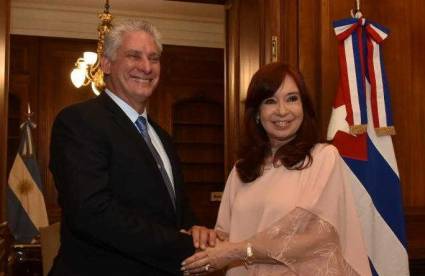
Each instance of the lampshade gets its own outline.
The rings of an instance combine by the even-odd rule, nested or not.
[[[82,68],[76,68],[72,70],[71,75],[71,80],[74,86],[77,88],[81,87],[84,83],[86,77],[85,73],[86,72],[80,69]]]
[[[83,58],[85,62],[89,65],[94,65],[96,63],[97,59],[97,54],[93,52],[84,52],[83,54]]]

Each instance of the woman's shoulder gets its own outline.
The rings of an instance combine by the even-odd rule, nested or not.
[[[317,143],[313,148],[311,151],[311,154],[314,162],[315,159],[319,159],[331,161],[332,160],[338,159],[340,156],[338,150],[334,145],[327,143]]]
[[[236,183],[242,182],[239,177],[239,176],[236,165],[237,165],[237,161],[233,166],[229,173],[227,177],[227,184],[231,184],[231,182],[233,186]]]

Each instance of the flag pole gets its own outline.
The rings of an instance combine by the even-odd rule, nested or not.
[[[360,0],[355,0],[355,8],[353,9],[351,9],[350,13],[352,17],[352,18],[356,18],[358,19],[362,17],[363,15],[360,8]]]
[[[27,114],[26,112],[27,120],[30,121],[31,121],[31,116],[35,113],[31,112],[31,109],[30,104],[28,101],[27,106]]]

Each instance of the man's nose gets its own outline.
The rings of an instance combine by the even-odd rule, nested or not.
[[[146,57],[142,57],[139,61],[137,65],[138,70],[142,71],[147,74],[151,73],[152,69],[151,61]]]

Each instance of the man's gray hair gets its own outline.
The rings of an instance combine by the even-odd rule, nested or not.
[[[123,35],[129,32],[143,31],[151,35],[153,38],[158,48],[160,53],[162,52],[161,36],[159,32],[156,27],[149,22],[139,19],[126,19],[128,20],[121,21],[112,27],[110,31],[105,35],[104,46],[104,56],[111,60],[115,60],[117,50],[121,45]]]

